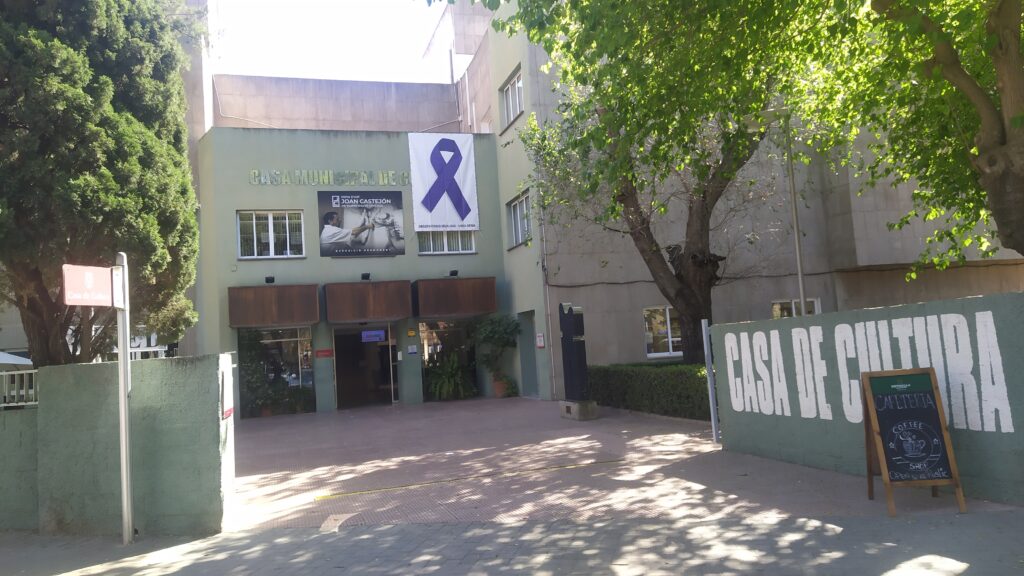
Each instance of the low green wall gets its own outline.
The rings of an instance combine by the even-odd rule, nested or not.
[[[963,486],[969,496],[1024,504],[1024,367],[1020,344],[1024,335],[1024,294],[1015,293],[777,320],[712,326],[712,336],[718,402],[724,448],[852,474],[864,474],[864,423],[859,377],[862,371],[934,367]]]
[[[24,409],[0,411],[0,471],[0,530],[35,530],[38,524],[37,461],[37,411],[33,407]]]
[[[201,535],[218,532],[221,527],[224,493],[234,469],[221,459],[233,460],[231,418],[223,418],[222,395],[227,394],[226,406],[232,406],[230,360],[216,356],[138,361],[132,363],[131,433],[135,528],[142,534]],[[38,528],[43,532],[104,535],[121,533],[120,471],[117,363],[47,367],[39,370],[38,447]]]

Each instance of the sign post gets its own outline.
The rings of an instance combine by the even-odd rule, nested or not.
[[[708,319],[702,319],[701,322],[704,341],[704,345],[709,401],[709,405],[712,428],[713,442],[721,444],[721,439],[718,418],[718,410],[715,390],[716,386],[711,343],[711,331]]]
[[[130,422],[129,401],[131,389],[130,350],[130,309],[127,267],[127,255],[123,252],[118,252],[112,271],[113,303],[117,307],[118,335],[120,449],[121,470],[122,518],[123,544],[130,544],[134,539],[133,517],[133,508],[130,447]]]
[[[121,474],[122,518],[123,544],[130,544],[134,538],[131,478],[129,400],[131,389],[129,324],[129,306],[127,260],[125,252],[118,252],[115,266],[111,268],[68,265],[63,265],[64,295],[64,304],[71,306],[115,307],[117,311],[119,393],[119,435]]]

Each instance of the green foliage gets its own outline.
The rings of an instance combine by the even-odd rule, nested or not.
[[[315,411],[315,393],[312,388],[300,386],[287,387],[284,391],[284,397],[281,406],[281,410],[285,413],[305,413]]]
[[[505,394],[505,397],[515,397],[519,396],[520,392],[517,384],[515,380],[511,378],[507,378],[507,386]]]
[[[689,2],[658,0],[563,2],[559,0],[518,0],[518,12],[495,25],[500,30],[524,31],[551,54],[570,105],[563,112],[577,130],[561,140],[572,143],[573,156],[586,160],[592,150],[609,150],[613,143],[624,139],[646,173],[635,176],[623,146],[592,173],[580,174],[585,192],[631,177],[640,190],[671,169],[686,167],[699,177],[709,157],[696,136],[710,120],[729,132],[749,119],[763,122],[766,108],[785,107],[804,124],[793,135],[797,149],[806,144],[848,170],[865,189],[906,184],[913,189],[914,210],[893,224],[896,229],[919,217],[936,227],[920,262],[941,268],[966,257],[968,248],[990,256],[998,247],[993,224],[1003,245],[1024,251],[1024,143],[1021,50],[1021,9],[1019,3],[966,0],[781,0],[776,2],[700,0]],[[618,207],[611,201],[606,210],[614,216]]]
[[[66,309],[61,296],[61,264],[110,266],[117,251],[128,253],[133,321],[158,332],[164,341],[175,341],[195,319],[195,313],[184,292],[194,281],[198,242],[195,201],[188,162],[184,88],[180,74],[186,61],[178,39],[191,25],[178,17],[185,11],[163,0],[93,0],[65,3],[0,2],[0,193],[1,297],[19,309],[35,365],[87,361],[108,350],[113,336],[113,315],[103,309]],[[75,345],[69,348],[63,337],[71,331]]]
[[[480,353],[481,362],[494,378],[500,377],[507,378],[501,372],[501,358],[508,349],[516,347],[520,329],[519,321],[513,316],[509,315],[491,315],[476,322],[470,326],[470,338],[478,344],[484,346]]]
[[[240,330],[238,337],[238,362],[239,370],[241,414],[245,417],[258,416],[262,407],[271,405],[273,401],[273,391],[268,383],[262,357],[262,345],[260,341],[258,332],[250,330]]]
[[[779,32],[750,19],[750,32],[761,35],[757,42],[711,42],[725,33],[725,23],[701,18],[703,10],[689,8],[693,4],[652,0],[627,3],[603,0],[581,3],[564,3],[551,0],[522,0],[518,12],[496,26],[509,31],[525,30],[531,41],[541,44],[549,53],[557,71],[562,101],[558,121],[565,133],[544,150],[582,163],[576,190],[590,198],[606,184],[627,181],[643,193],[670,176],[683,171],[704,182],[716,168],[723,142],[739,151],[757,146],[758,135],[749,132],[747,118],[760,116],[772,94],[771,86],[776,72],[768,50],[780,41]],[[592,199],[605,202],[610,217],[621,210],[614,193]],[[721,3],[721,10],[732,13],[728,3]],[[696,74],[705,77],[700,83],[691,80]],[[601,22],[616,22],[608,27]]]
[[[980,127],[979,116],[967,98],[943,78],[942,66],[933,59],[936,43],[951,42],[966,72],[990,94],[996,94],[996,77],[986,48],[986,22],[991,6],[971,0],[916,3],[901,16],[892,18],[870,9],[856,10],[852,3],[811,2],[809,6],[797,6],[787,25],[792,29],[803,25],[813,39],[835,31],[830,42],[801,41],[781,56],[787,62],[787,78],[779,85],[791,107],[802,117],[812,120],[808,143],[820,150],[839,151],[837,162],[846,165],[866,186],[888,188],[905,183],[913,187],[914,210],[892,224],[897,229],[920,217],[937,228],[919,262],[943,268],[966,257],[965,248],[975,243],[982,255],[991,255],[997,247],[986,193],[973,166]],[[924,25],[929,22],[942,28],[942,33]]]
[[[635,364],[588,366],[588,380],[592,399],[600,405],[669,416],[702,420],[710,420],[710,414],[705,367],[696,365],[668,364],[663,365]]]
[[[465,367],[461,365],[458,354],[450,352],[445,352],[428,364],[425,370],[425,384],[430,398],[434,400],[451,400],[468,398],[476,395],[477,391],[472,384]]]

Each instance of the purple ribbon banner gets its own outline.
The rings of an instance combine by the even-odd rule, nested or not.
[[[455,177],[458,169],[462,163],[463,157],[455,141],[448,138],[441,138],[430,153],[430,162],[437,176],[435,180],[422,200],[422,204],[432,213],[443,196],[447,194],[460,218],[464,221],[471,211],[471,209],[460,188]],[[453,156],[446,162],[441,152],[450,152]]]

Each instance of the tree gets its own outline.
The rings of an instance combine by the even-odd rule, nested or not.
[[[195,201],[186,153],[185,102],[181,72],[185,59],[178,40],[188,23],[168,17],[170,5],[154,0],[101,0],[41,4],[24,0],[0,0],[0,235],[0,298],[18,308],[35,366],[89,361],[111,348],[115,332],[112,309],[63,306],[61,265],[65,263],[110,266],[117,251],[128,253],[133,322],[146,325],[167,339],[177,339],[196,317],[184,292],[194,281],[198,242]]]
[[[762,48],[777,74],[775,89],[786,106],[807,125],[807,144],[863,171],[865,185],[915,183],[914,210],[893,225],[898,228],[917,216],[938,226],[922,259],[939,267],[965,259],[965,248],[976,246],[983,256],[994,254],[1000,244],[1024,255],[1024,59],[1021,52],[1022,0],[758,0],[678,2],[647,0],[622,4],[601,0],[583,3],[546,0],[520,0],[518,13],[507,24],[528,30],[533,40],[580,48],[582,38],[600,42],[588,49],[616,59],[616,50],[627,49],[638,25],[659,46],[673,37],[692,52],[706,51],[724,56],[727,64],[746,48],[766,39]],[[720,81],[721,67],[705,66],[671,71],[698,85]],[[647,52],[645,57],[671,64],[672,55]],[[496,8],[502,0],[482,0],[489,8]],[[622,17],[629,28],[614,29]],[[729,75],[728,81],[745,79]]]
[[[547,50],[559,75],[562,98],[557,126],[537,127],[525,133],[525,142],[537,168],[535,185],[548,192],[603,206],[605,220],[622,222],[659,290],[679,313],[682,323],[683,355],[689,362],[704,359],[700,319],[711,319],[711,290],[719,281],[723,256],[712,251],[711,228],[715,208],[760,144],[768,123],[760,122],[773,97],[773,87],[778,71],[772,52],[786,39],[779,31],[752,20],[746,37],[722,26],[740,18],[728,2],[716,8],[729,16],[713,17],[706,7],[691,8],[689,3],[648,0],[627,3],[605,0],[581,3],[546,0],[520,0],[517,13],[497,26],[510,31],[521,30]],[[681,206],[685,211],[685,226],[675,231],[671,241],[660,242],[653,227],[658,214]],[[544,177],[556,173],[571,175],[572,182]],[[572,167],[567,171],[546,169],[558,165]],[[666,197],[683,200],[674,205],[667,201]]]
[[[782,3],[788,14],[776,24],[790,30],[794,41],[779,57],[786,60],[787,77],[779,86],[790,106],[816,129],[812,142],[821,150],[846,149],[845,159],[864,169],[870,183],[915,181],[919,187],[914,193],[915,210],[896,225],[904,224],[917,215],[940,224],[926,258],[940,267],[965,257],[963,249],[976,243],[984,255],[994,252],[998,243],[1024,254],[1024,61],[1021,54],[1022,3],[1018,0],[872,0],[868,5],[850,0],[788,1]],[[743,2],[753,10],[757,3]]]

